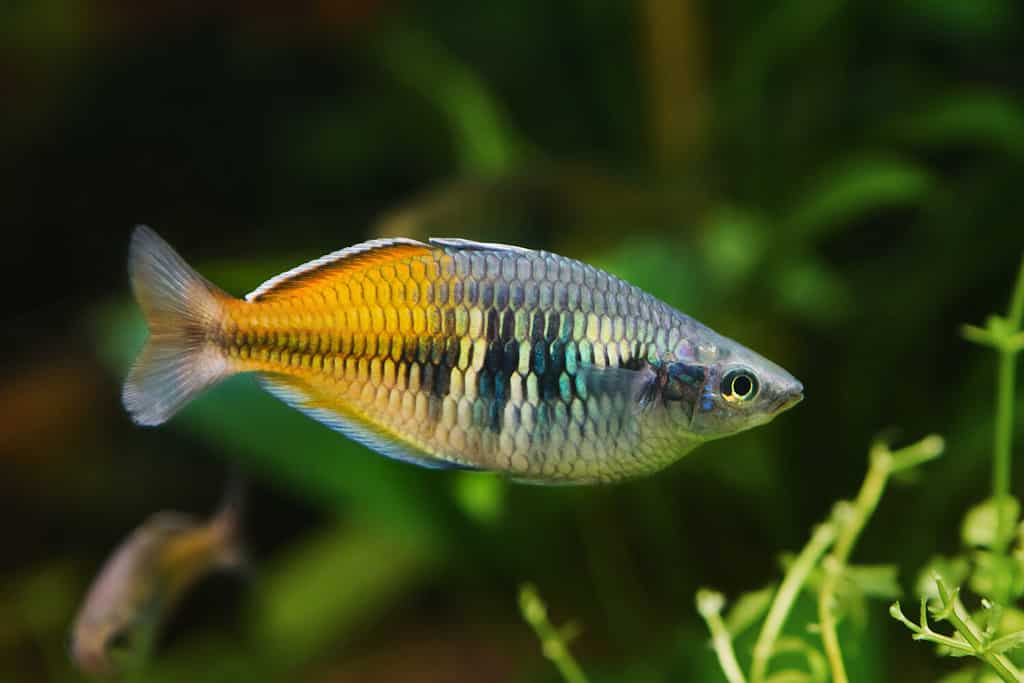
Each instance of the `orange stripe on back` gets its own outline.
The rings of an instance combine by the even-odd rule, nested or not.
[[[246,298],[249,302],[265,302],[292,296],[303,289],[357,273],[369,267],[414,256],[431,254],[432,248],[420,242],[401,238],[365,242],[321,257],[270,279],[251,292]]]

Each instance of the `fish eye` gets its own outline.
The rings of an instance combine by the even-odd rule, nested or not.
[[[743,369],[729,371],[724,377],[721,383],[720,388],[723,398],[730,401],[751,401],[756,395],[759,388],[759,384],[757,379],[751,371]]]
[[[132,638],[131,630],[127,628],[123,628],[111,634],[107,641],[107,647],[112,650],[125,650],[130,649]]]

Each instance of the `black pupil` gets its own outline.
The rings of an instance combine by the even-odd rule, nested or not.
[[[732,388],[734,393],[741,397],[747,396],[752,391],[752,383],[750,378],[745,375],[739,375],[733,379]]]

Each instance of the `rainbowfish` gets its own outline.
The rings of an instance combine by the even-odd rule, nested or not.
[[[189,589],[210,572],[217,569],[236,570],[244,568],[245,562],[239,539],[241,508],[241,482],[231,482],[220,510],[205,524],[185,514],[167,510],[155,513],[129,535],[112,554],[96,577],[74,622],[71,633],[70,654],[77,667],[84,672],[97,677],[115,677],[141,667],[149,653],[165,618]]]
[[[129,267],[134,292],[148,322],[150,337],[126,380],[122,403],[138,425],[160,425],[204,389],[235,373],[254,372],[268,391],[309,416],[386,456],[428,467],[497,471],[530,483],[598,483],[625,479],[658,471],[703,443],[765,423],[802,399],[803,385],[782,368],[626,282],[584,263],[543,251],[457,239],[431,239],[428,243],[402,238],[372,240],[323,256],[272,278],[238,301],[200,276],[151,229],[138,226],[131,239]]]

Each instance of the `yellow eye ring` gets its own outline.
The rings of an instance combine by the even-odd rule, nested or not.
[[[752,372],[743,369],[729,371],[724,377],[720,386],[722,397],[729,401],[739,402],[752,400],[758,394],[759,386],[757,378]]]

